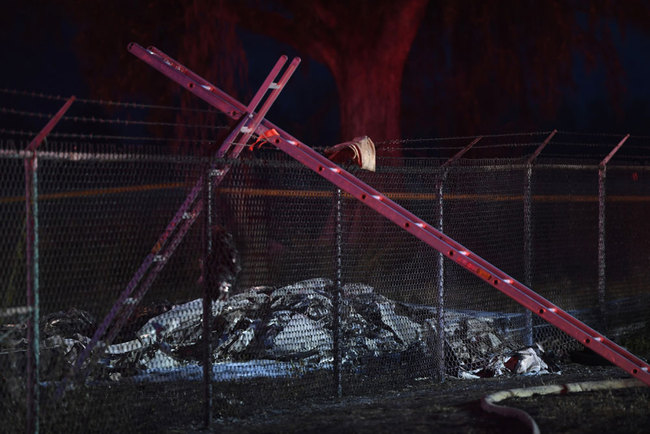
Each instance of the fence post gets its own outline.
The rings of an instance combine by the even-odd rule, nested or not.
[[[440,382],[444,382],[445,376],[445,357],[444,344],[445,340],[444,325],[444,274],[445,270],[444,265],[445,258],[442,253],[438,253],[438,269],[436,299],[437,315],[436,321],[437,335],[435,353],[435,357],[437,368],[437,375]],[[437,187],[438,209],[437,222],[438,228],[442,233],[444,230],[444,202],[443,198],[444,190],[444,186],[448,172],[448,167],[443,167]]]
[[[342,398],[342,379],[341,366],[342,362],[341,335],[341,320],[340,316],[342,291],[342,193],[341,189],[337,187],[335,191],[335,199],[336,203],[335,216],[335,253],[336,275],[333,302],[333,364],[334,382],[337,398]]]
[[[607,165],[611,159],[631,135],[627,134],[605,158],[599,163],[598,182],[598,255],[598,304],[603,333],[607,333],[606,298],[606,173]]]
[[[523,242],[524,256],[524,284],[529,287],[532,287],[533,273],[533,252],[532,241],[533,235],[532,212],[532,185],[533,165],[536,159],[551,140],[558,130],[553,130],[550,134],[536,149],[527,161],[524,182],[524,193],[523,197],[524,217],[524,238]],[[533,345],[533,327],[532,312],[525,308],[525,326],[524,345],[529,346]]]
[[[26,421],[28,433],[37,433],[39,429],[39,376],[40,356],[39,316],[39,273],[38,228],[38,186],[37,159],[35,149],[31,156],[25,160],[25,186],[26,208],[26,278],[26,295],[27,305],[30,313],[27,325],[27,342],[28,340],[26,369],[27,377],[26,403],[27,411],[27,417]]]
[[[214,270],[212,270],[210,259],[214,248],[212,232],[213,224],[213,178],[214,172],[208,163],[208,166],[204,178],[204,185],[202,190],[204,207],[203,230],[203,272],[203,310],[202,314],[203,356],[203,386],[204,408],[204,427],[210,428],[212,417],[212,386],[211,342],[210,338],[212,319],[212,302],[210,292],[214,282]]]
[[[445,257],[442,253],[438,253],[438,269],[436,298],[437,316],[436,320],[437,334],[435,353],[434,357],[437,365],[437,375],[441,383],[444,382],[445,374],[445,357],[444,344],[445,340],[444,323],[444,270],[445,272],[444,261]],[[442,164],[437,184],[436,192],[438,201],[438,207],[437,224],[439,232],[444,232],[444,189],[447,178],[450,165],[458,160],[477,143],[482,139],[482,135],[473,140],[449,159]]]
[[[39,401],[40,397],[39,384],[40,354],[40,337],[39,324],[40,320],[39,291],[39,236],[38,213],[38,170],[37,149],[76,99],[72,95],[30,143],[26,150],[31,153],[24,160],[25,174],[26,238],[26,297],[29,313],[29,317],[27,325],[27,338],[28,342],[26,368],[27,379],[26,392],[26,429],[27,433],[39,433]]]

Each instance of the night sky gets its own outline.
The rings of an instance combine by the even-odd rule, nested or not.
[[[630,133],[638,135],[650,135],[650,57],[650,22],[644,30],[636,24],[621,34],[616,24],[612,23],[612,40],[622,67],[619,77],[620,89],[614,99],[606,75],[605,59],[599,59],[594,67],[586,67],[577,55],[570,83],[560,83],[562,98],[553,112],[524,120],[516,103],[497,120],[468,127],[463,131],[458,127],[446,129],[440,119],[440,112],[460,112],[464,107],[439,107],[454,100],[448,89],[444,99],[438,98],[443,92],[432,73],[432,64],[424,65],[420,59],[431,57],[427,37],[427,21],[437,12],[436,3],[432,1],[414,42],[405,67],[402,91],[402,110],[401,129],[403,138],[434,137],[453,135],[492,134],[555,129],[596,133]],[[0,22],[0,55],[3,60],[1,87],[66,96],[73,94],[82,98],[92,98],[96,83],[91,74],[82,72],[81,60],[85,54],[79,49],[80,24],[65,7],[59,7],[53,2],[25,2],[11,7]],[[266,35],[238,28],[237,32],[247,56],[249,92],[253,92],[280,54],[299,55],[304,59],[302,64],[268,116],[271,120],[308,143],[322,145],[338,140],[339,116],[335,81],[326,66]],[[108,43],[97,48],[104,51],[107,67],[113,67],[121,54]],[[141,95],[131,95],[116,89],[114,100],[141,101]],[[166,51],[153,36],[150,40],[135,40],[143,46],[154,45]],[[488,113],[493,108],[483,100],[480,109]],[[116,22],[115,33],[127,32]],[[86,23],[85,31],[92,30],[92,23]],[[170,53],[174,56],[182,60],[182,53]],[[131,62],[141,62],[133,56]],[[159,73],[151,69],[151,76]],[[549,33],[554,30],[549,22]],[[177,85],[170,82],[169,89]],[[112,38],[111,33],[102,38]]]

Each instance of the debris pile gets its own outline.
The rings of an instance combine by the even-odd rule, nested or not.
[[[228,364],[257,363],[261,361],[288,362],[316,368],[331,368],[333,361],[333,302],[335,288],[331,279],[315,278],[279,288],[268,286],[254,287],[223,300],[212,300],[211,348],[213,364]],[[402,303],[378,294],[371,286],[356,283],[343,285],[339,312],[341,361],[346,369],[359,372],[397,368],[425,371],[434,369],[437,344],[439,338],[437,313],[434,307]],[[148,372],[174,369],[199,364],[202,347],[202,298],[179,305],[145,310],[134,319],[140,327],[137,331],[122,335],[123,341],[107,346],[100,367],[92,367],[91,377],[116,379]],[[509,334],[507,318],[484,313],[450,311],[445,314],[444,347],[447,374],[463,378],[550,372],[549,365],[543,360],[541,346],[513,352],[514,345],[504,340]],[[48,315],[41,324],[44,354],[43,379],[55,380],[62,378],[88,342],[96,326],[95,321],[88,313],[75,309]],[[10,345],[25,348],[25,340],[14,336]]]

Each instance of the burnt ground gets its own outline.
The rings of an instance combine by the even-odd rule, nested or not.
[[[505,389],[544,385],[622,378],[629,377],[616,367],[588,366],[570,364],[563,367],[562,375],[553,374],[531,377],[520,377],[467,380],[450,379],[442,384],[427,380],[395,390],[388,390],[380,394],[348,396],[339,400],[305,401],[298,405],[294,404],[264,407],[244,413],[239,417],[222,418],[216,417],[210,430],[200,429],[198,425],[169,427],[164,432],[283,433],[287,432],[316,433],[339,433],[343,432],[366,433],[412,432],[465,433],[509,433],[530,432],[524,424],[514,419],[484,413],[480,406],[480,399],[490,393]],[[598,433],[607,432],[644,433],[650,431],[650,388],[642,386],[621,390],[562,395],[536,396],[531,398],[508,400],[502,404],[526,410],[537,422],[542,432]]]
[[[405,432],[472,433],[508,433],[531,432],[524,424],[516,420],[486,413],[480,407],[480,398],[501,390],[546,385],[559,385],[577,382],[629,378],[625,372],[614,366],[592,366],[566,362],[559,365],[562,373],[536,376],[516,376],[467,380],[448,378],[443,383],[408,369],[380,369],[378,375],[345,373],[343,380],[343,399],[333,398],[332,371],[312,371],[298,377],[258,378],[213,384],[213,420],[210,429],[204,429],[202,422],[204,411],[203,387],[200,381],[177,380],[160,383],[142,383],[126,381],[100,381],[69,390],[62,401],[56,397],[54,386],[41,389],[41,432],[202,433],[382,433]],[[541,396],[506,401],[501,404],[525,410],[535,419],[542,432],[593,433],[650,433],[650,387],[641,386],[622,390]],[[25,408],[14,395],[25,396],[23,390],[0,372],[0,432],[25,432]],[[650,355],[650,346],[645,332],[630,349],[647,360]]]
[[[447,433],[509,433],[530,432],[524,424],[516,420],[485,413],[480,406],[480,399],[488,394],[506,389],[611,379],[629,378],[625,372],[613,366],[586,366],[573,363],[561,366],[562,374],[490,378],[473,380],[448,379],[442,384],[432,378],[400,376],[399,370],[380,377],[347,377],[343,383],[344,396],[341,400],[326,395],[333,390],[330,372],[316,372],[297,378],[271,378],[213,384],[213,421],[209,430],[202,427],[203,408],[202,382],[181,380],[161,383],[103,382],[69,390],[62,401],[55,397],[55,387],[41,389],[41,432],[89,433],[93,432],[152,433],[354,433],[430,432]],[[650,432],[650,388],[641,386],[621,390],[559,395],[540,396],[506,401],[502,404],[525,410],[536,420],[542,432],[597,433],[607,432],[638,433]],[[13,390],[5,385],[0,390],[0,432],[25,432],[25,408],[13,402],[7,394]]]

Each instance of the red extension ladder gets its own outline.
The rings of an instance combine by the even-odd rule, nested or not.
[[[374,210],[480,278],[540,317],[648,385],[650,385],[649,364],[635,356],[502,271],[405,209],[278,127],[262,117],[267,112],[252,113],[257,103],[254,99],[248,107],[239,102],[154,47],[146,49],[132,42],[127,48],[131,53],[213,106],[236,120],[244,120],[243,127],[248,126],[247,134],[267,137],[267,141]],[[249,135],[241,138],[238,142],[245,146],[248,139]],[[300,59],[295,59],[290,65],[295,69]],[[234,157],[238,154],[237,149],[230,155]]]

